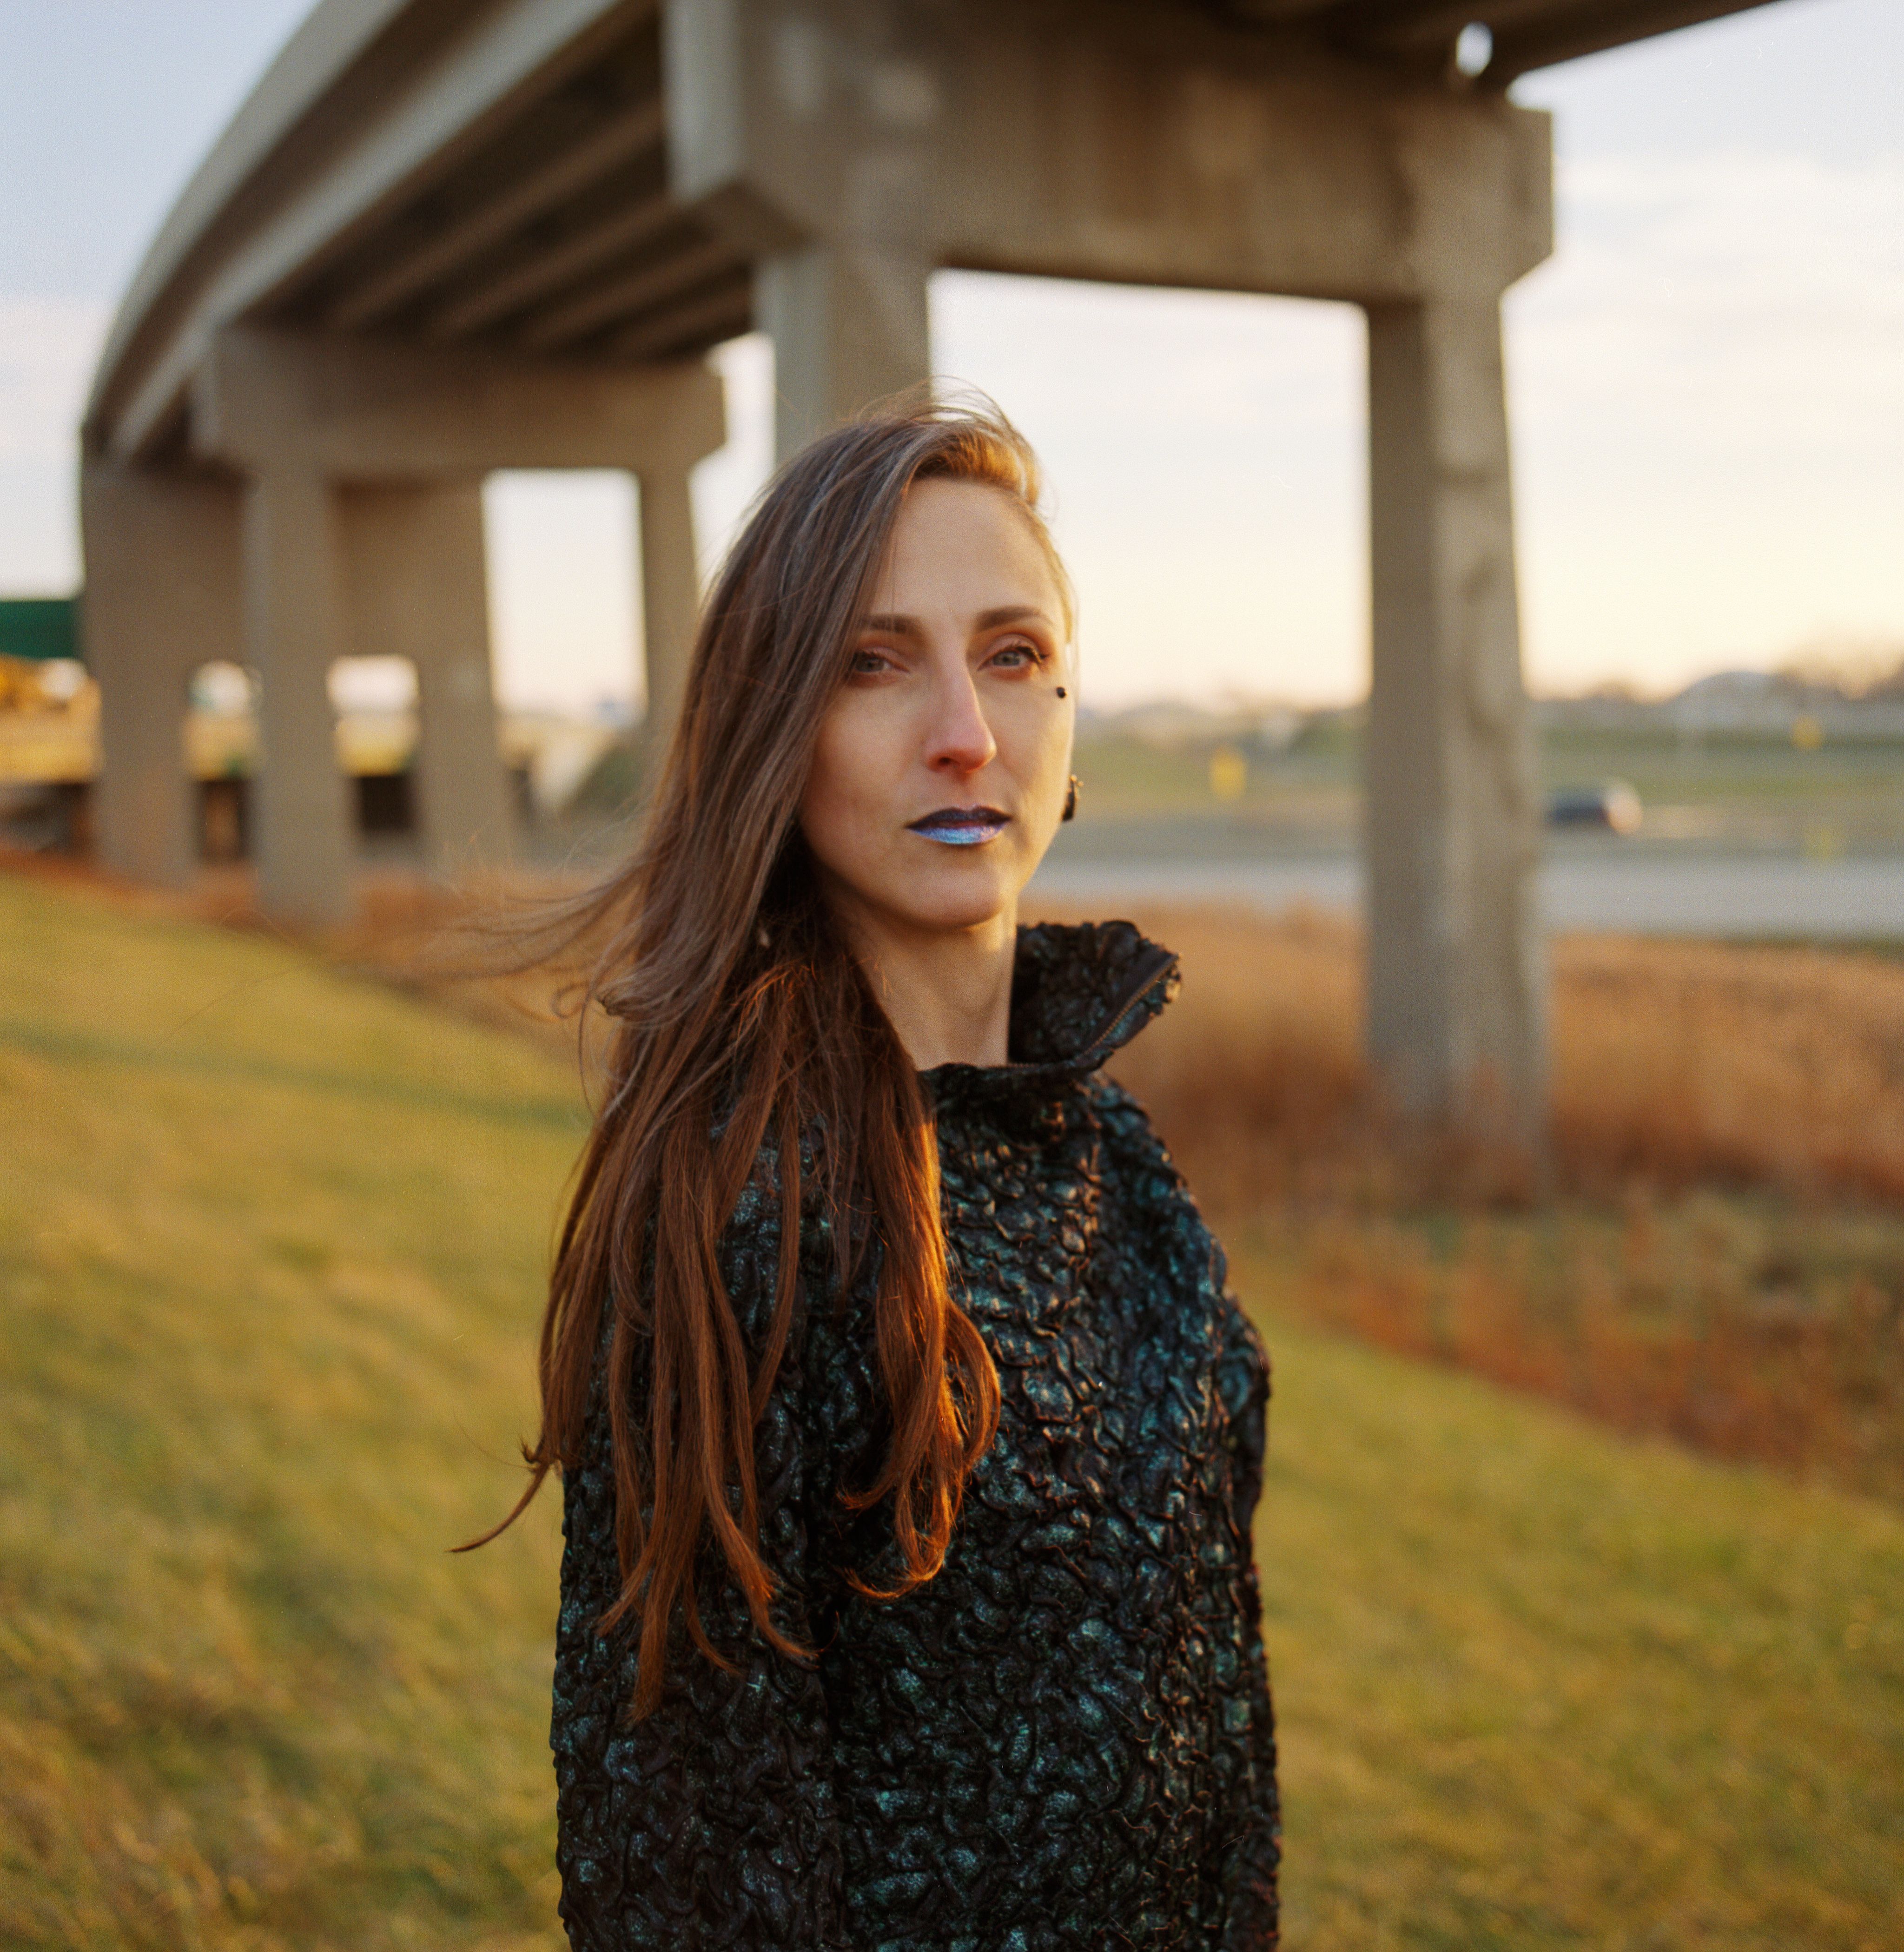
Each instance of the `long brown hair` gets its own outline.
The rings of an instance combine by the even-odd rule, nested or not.
[[[944,1559],[966,1479],[995,1431],[999,1390],[988,1350],[950,1291],[931,1114],[907,1054],[819,894],[795,819],[822,718],[844,677],[902,500],[913,481],[935,476],[995,486],[1022,507],[1069,596],[1038,512],[1038,466],[1023,437],[993,410],[929,405],[873,413],[816,440],[769,483],[732,548],[701,615],[682,708],[634,858],[569,912],[573,931],[603,942],[586,993],[612,1020],[599,1108],[562,1227],[539,1346],[542,1422],[517,1516],[553,1470],[578,1466],[593,1375],[609,1307],[606,1381],[622,1589],[599,1628],[638,1615],[637,1716],[659,1701],[670,1622],[678,1603],[694,1647],[722,1666],[697,1606],[695,1561],[711,1533],[763,1638],[788,1656],[810,1656],[771,1617],[776,1584],[759,1551],[753,1437],[785,1347],[797,1299],[803,1143],[836,1226],[842,1283],[878,1252],[873,1333],[891,1434],[882,1468],[870,1484],[839,1487],[854,1509],[888,1500],[903,1571],[875,1597],[892,1599],[934,1575]],[[766,1341],[751,1361],[721,1275],[717,1244],[769,1142],[776,1166],[780,1218],[776,1301]],[[646,1359],[647,1427],[637,1428],[631,1388],[638,1358]]]

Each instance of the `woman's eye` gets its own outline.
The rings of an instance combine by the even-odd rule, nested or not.
[[[1006,668],[1022,668],[1041,662],[1042,655],[1037,646],[1028,642],[1019,641],[1005,645],[994,654],[993,662],[1004,664]]]
[[[875,675],[891,667],[891,661],[884,652],[875,649],[863,649],[855,652],[850,661],[849,671],[853,675]]]

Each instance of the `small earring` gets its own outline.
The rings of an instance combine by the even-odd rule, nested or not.
[[[1073,774],[1069,776],[1068,788],[1061,818],[1063,821],[1070,821],[1075,818],[1078,801],[1079,780],[1077,774]]]

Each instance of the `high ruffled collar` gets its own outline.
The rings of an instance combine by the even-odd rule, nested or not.
[[[1175,996],[1179,979],[1176,954],[1145,937],[1129,921],[1075,924],[1045,923],[1019,929],[1016,945],[1007,1062],[1001,1066],[944,1064],[919,1074],[934,1102],[1038,1095],[1064,1081],[1088,1075],[1138,1033]]]

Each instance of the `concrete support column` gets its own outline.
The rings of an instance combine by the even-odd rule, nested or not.
[[[688,465],[684,460],[679,465],[643,470],[639,475],[639,546],[642,590],[646,701],[641,743],[653,761],[665,752],[684,694],[698,608],[699,586]]]
[[[840,238],[763,259],[756,273],[756,317],[775,344],[777,459],[783,461],[819,434],[871,402],[931,378],[928,311],[929,258],[915,249],[880,240]]]
[[[260,768],[255,785],[255,848],[260,906],[268,912],[309,924],[347,919],[352,906],[351,871],[354,835],[347,784],[336,760],[334,715],[327,688],[330,665],[348,649],[337,499],[327,480],[312,465],[274,459],[252,477],[245,498],[244,541],[246,633],[251,662],[260,674]]]
[[[416,783],[423,859],[430,873],[447,880],[500,865],[508,858],[511,835],[506,785],[499,751],[489,633],[484,536],[480,485],[472,483],[350,488],[340,495],[348,571],[350,648],[356,655],[400,655],[412,659],[418,674],[420,735]]]
[[[1368,1034],[1371,1055],[1399,1108],[1411,1115],[1535,1142],[1545,1111],[1544,967],[1533,884],[1539,842],[1533,762],[1522,684],[1499,305],[1490,293],[1369,308],[1373,664],[1365,793],[1369,931]]]
[[[196,787],[186,770],[183,735],[189,679],[199,665],[215,659],[245,662],[241,594],[240,492],[234,483],[208,475],[187,476],[88,456],[82,466],[81,512],[86,569],[82,639],[87,664],[101,685],[102,769],[96,787],[96,824],[101,859],[114,870],[141,881],[178,886],[190,881],[197,867]]]

